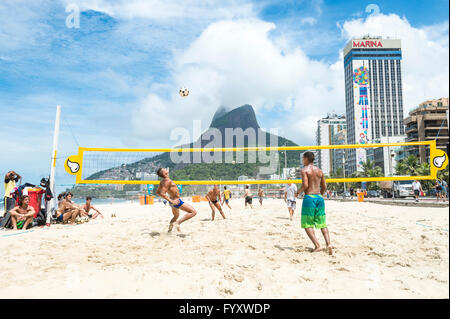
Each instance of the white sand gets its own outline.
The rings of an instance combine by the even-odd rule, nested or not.
[[[449,298],[449,221],[448,208],[422,208],[385,206],[367,203],[345,203],[326,201],[327,221],[336,255],[330,256],[323,252],[313,254],[308,250],[313,246],[300,226],[300,200],[294,222],[289,221],[286,206],[282,200],[266,200],[262,209],[257,202],[254,210],[243,210],[243,199],[235,199],[230,202],[234,210],[224,209],[229,220],[223,220],[216,212],[216,220],[211,223],[209,206],[205,202],[194,204],[199,214],[182,225],[182,233],[166,233],[171,210],[160,203],[150,206],[141,206],[137,204],[121,204],[98,206],[107,217],[76,226],[58,225],[12,236],[13,231],[0,232],[0,267],[1,271],[0,298],[275,298]],[[320,241],[324,243],[320,231],[315,231]],[[118,218],[111,218],[111,212],[116,212]]]

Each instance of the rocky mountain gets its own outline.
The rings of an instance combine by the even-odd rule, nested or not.
[[[160,167],[168,167],[172,178],[180,180],[187,179],[236,179],[241,175],[256,177],[258,167],[263,165],[259,162],[238,164],[226,163],[222,156],[223,163],[214,162],[203,159],[199,162],[193,164],[194,154],[190,152],[188,163],[174,163],[169,153],[164,153],[138,161],[134,163],[108,169],[91,175],[88,179],[136,179],[136,173],[141,172],[153,173]],[[205,147],[238,147],[269,146],[271,140],[278,145],[296,146],[297,144],[283,137],[271,134],[262,130],[259,125],[253,107],[247,104],[231,110],[221,107],[216,112],[208,129],[200,136],[198,140],[189,144],[179,146],[180,148]],[[286,161],[289,167],[299,166],[300,151],[289,151]],[[244,134],[239,137],[239,132],[246,132],[254,135],[255,139]],[[279,152],[279,160],[284,164],[284,152]]]

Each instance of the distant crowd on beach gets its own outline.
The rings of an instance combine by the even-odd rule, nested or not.
[[[5,192],[4,195],[4,209],[3,216],[0,216],[0,228],[26,229],[35,225],[42,225],[42,219],[46,220],[46,212],[42,215],[40,207],[30,205],[30,197],[26,191],[34,188],[36,186],[28,183],[22,184],[22,176],[14,171],[10,171],[5,174],[4,183]],[[73,194],[69,192],[62,192],[57,197],[57,208],[54,209],[50,220],[54,223],[72,224],[86,222],[99,216],[104,217],[100,211],[92,205],[92,197],[86,197],[85,203],[81,205],[74,203],[73,198]],[[218,209],[220,214],[225,218],[223,211],[218,203],[225,204],[231,209],[229,202],[231,198],[231,192],[225,185],[223,193],[216,184],[215,187],[205,196],[211,204],[213,220],[215,208]],[[448,200],[449,194],[449,188],[447,182],[443,179],[437,179],[433,188],[434,194],[437,201],[444,201]],[[291,220],[295,209],[295,199],[293,194],[296,192],[296,185],[292,183],[288,183],[284,190],[284,199],[287,204]],[[416,180],[412,184],[412,189],[415,201],[418,202],[420,197],[425,195],[420,181]],[[358,194],[362,194],[366,197],[381,197],[379,196],[371,196],[370,191],[350,188],[344,196],[352,199]],[[46,190],[41,190],[45,195],[45,201],[49,201],[53,196],[48,188],[48,179],[42,179],[41,184]],[[246,208],[248,204],[252,209],[252,195],[248,186],[246,186],[244,195]],[[257,195],[261,206],[263,199],[266,195],[263,189],[258,186]],[[325,193],[327,199],[337,198],[338,194],[334,191],[328,190]]]
[[[4,195],[4,209],[3,216],[0,216],[0,228],[11,228],[15,230],[22,229],[27,229],[33,226],[46,224],[46,209],[41,209],[41,200],[37,200],[35,205],[30,202],[31,198],[29,193],[38,189],[38,198],[45,194],[44,201],[50,201],[53,197],[48,188],[48,179],[41,179],[41,186],[47,189],[35,188],[35,185],[27,183],[22,185],[22,176],[14,171],[10,171],[5,174],[4,183],[5,192]],[[98,217],[104,217],[100,211],[92,205],[92,197],[88,196],[84,204],[78,205],[73,202],[73,194],[69,192],[64,192],[57,196],[57,205],[49,221],[56,223],[67,223],[69,224],[85,222]]]

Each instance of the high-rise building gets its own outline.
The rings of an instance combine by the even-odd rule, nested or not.
[[[389,137],[399,137],[404,136],[401,64],[402,55],[401,46],[401,41],[397,39],[383,39],[379,37],[371,37],[367,36],[360,39],[351,39],[344,49],[345,86],[347,133],[347,144],[365,144]],[[367,149],[361,148],[359,149],[348,149],[347,154],[347,168],[349,174],[361,170],[363,164],[367,159]]]
[[[342,175],[344,170],[344,161],[346,153],[346,149],[333,149],[332,151],[331,149],[332,163],[332,169],[331,171],[334,176]],[[342,145],[346,144],[347,136],[347,132],[346,128],[343,128],[335,134],[334,135],[331,141],[332,145]]]
[[[405,129],[407,135],[406,142],[425,141],[436,140],[436,144],[437,148],[447,151],[449,139],[448,113],[449,109],[449,98],[442,98],[440,99],[426,101],[422,103],[416,108],[410,112],[408,117],[404,119]],[[406,151],[407,155],[413,155],[418,157],[421,163],[429,163],[429,149],[425,146],[408,146]]]
[[[402,146],[387,146],[389,147],[367,148],[366,153],[367,160],[374,161],[375,166],[379,166],[385,176],[395,176],[395,168],[398,162],[398,161],[402,160],[401,154],[404,147]],[[374,144],[381,144],[398,143],[405,142],[405,136],[388,136],[376,139],[371,142]]]
[[[319,120],[316,135],[316,141],[317,145],[328,145],[345,144],[345,137],[346,123],[345,116],[332,115],[328,114],[327,117]],[[342,150],[320,149],[317,152],[317,165],[321,168],[325,175],[330,176],[337,169],[336,165],[340,165],[342,168]],[[340,157],[340,164],[337,163],[336,157]]]

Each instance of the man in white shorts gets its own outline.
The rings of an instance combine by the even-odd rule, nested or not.
[[[285,187],[285,201],[287,204],[288,210],[290,215],[290,219],[292,222],[293,218],[293,215],[296,208],[296,200],[297,188],[296,184],[290,183]]]
[[[419,197],[421,192],[423,192],[423,190],[421,184],[418,180],[414,180],[412,186],[414,193],[415,201],[418,202],[419,202]]]

